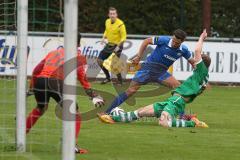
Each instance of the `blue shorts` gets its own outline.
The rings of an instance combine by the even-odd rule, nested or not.
[[[148,83],[151,82],[155,82],[160,83],[164,80],[165,80],[171,76],[172,76],[167,70],[167,68],[158,64],[156,65],[155,63],[154,65],[150,64],[142,64],[141,69],[135,73],[135,74],[132,80],[139,83],[143,85]]]

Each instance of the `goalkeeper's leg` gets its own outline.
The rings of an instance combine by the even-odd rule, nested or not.
[[[76,141],[75,152],[79,154],[83,154],[88,153],[88,150],[84,149],[80,147],[78,146],[80,145],[77,145],[79,133],[80,133],[81,123],[81,116],[79,112],[77,111],[76,117],[75,128],[75,135]]]
[[[30,130],[41,116],[44,114],[48,107],[48,104],[50,97],[49,93],[48,95],[47,83],[47,79],[43,78],[37,78],[33,90],[36,102],[37,102],[37,107],[34,108],[29,114],[26,121],[26,133],[29,133]]]
[[[48,107],[47,103],[45,106],[44,104],[42,108],[42,106],[39,107],[39,105],[30,112],[27,118],[26,123],[26,133],[29,133],[30,130],[41,116],[42,116],[47,109]]]

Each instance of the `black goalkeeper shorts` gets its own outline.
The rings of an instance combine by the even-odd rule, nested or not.
[[[57,103],[61,103],[63,99],[62,94],[63,85],[63,81],[58,79],[50,78],[41,77],[37,78],[35,83],[34,86],[33,90],[37,104],[39,108],[44,108],[45,105],[49,103],[50,97],[52,97]]]

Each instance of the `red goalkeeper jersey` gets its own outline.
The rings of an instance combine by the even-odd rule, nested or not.
[[[32,76],[33,76],[33,85],[35,80],[34,79],[39,77],[52,78],[63,80],[64,78],[63,70],[64,58],[64,48],[59,48],[59,49],[49,52],[45,58],[34,68]],[[85,69],[86,62],[86,58],[82,55],[80,49],[78,49],[77,58],[77,77],[82,86],[86,89],[87,89],[91,87],[90,84],[87,79]]]

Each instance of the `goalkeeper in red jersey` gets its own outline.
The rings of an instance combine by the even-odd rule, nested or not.
[[[30,86],[34,94],[37,104],[37,105],[27,117],[26,126],[26,133],[29,133],[30,130],[40,117],[44,114],[47,109],[50,98],[52,98],[61,106],[63,99],[62,92],[63,94],[63,83],[64,77],[63,73],[64,55],[64,49],[65,48],[61,47],[56,50],[49,52],[45,58],[35,67],[33,71],[32,78]],[[77,57],[77,77],[79,81],[83,87],[86,93],[92,100],[94,105],[100,107],[104,105],[104,101],[103,101],[102,97],[97,94],[91,88],[91,86],[87,79],[85,69],[86,61],[85,57],[81,55],[80,49],[78,49]],[[81,119],[77,106],[76,123],[76,129],[75,138],[77,139],[79,134],[81,123]],[[75,152],[80,154],[87,153],[87,150],[79,148],[76,143]],[[78,39],[78,44],[80,44],[81,37],[79,34]]]

